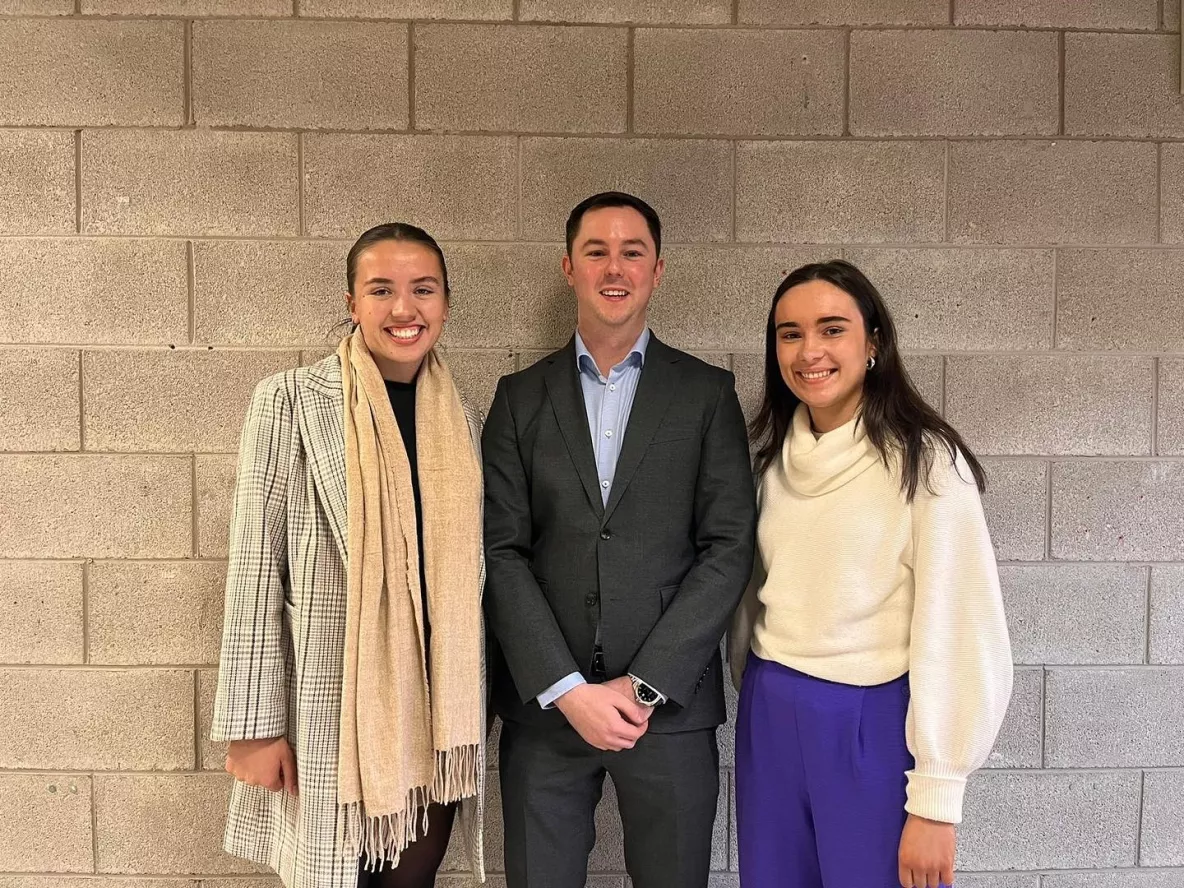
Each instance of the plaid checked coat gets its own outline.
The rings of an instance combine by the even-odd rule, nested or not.
[[[264,379],[255,389],[242,434],[230,540],[222,655],[211,737],[218,741],[286,736],[297,757],[299,798],[234,781],[223,847],[230,853],[273,868],[288,888],[355,888],[358,860],[343,858],[337,798],[337,771],[347,585],[347,497],[340,359],[333,354],[322,361]],[[477,797],[462,801],[457,822],[464,836],[473,874],[483,881],[484,752],[482,748]],[[465,405],[473,442],[479,453],[480,414]]]

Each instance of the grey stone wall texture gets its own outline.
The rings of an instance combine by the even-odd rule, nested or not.
[[[964,888],[1181,888],[1184,884],[1184,107],[1180,94],[1178,0],[0,0],[0,870],[0,888],[259,888],[276,880],[219,850],[228,785],[218,745],[206,741],[218,656],[228,512],[238,432],[250,387],[263,376],[325,354],[327,329],[343,316],[343,259],[350,241],[369,224],[405,218],[443,240],[456,289],[447,347],[465,391],[485,406],[498,378],[566,341],[575,313],[559,271],[564,215],[586,193],[617,186],[648,197],[666,220],[668,275],[651,308],[658,335],[735,371],[746,410],[757,401],[763,314],[779,277],[802,261],[844,255],[866,268],[894,308],[917,383],[987,461],[991,485],[986,498],[1018,661],[1014,701],[989,767],[972,779],[958,857]],[[625,888],[620,826],[608,787],[589,886]],[[737,886],[733,778],[725,772],[713,849],[713,888]],[[488,828],[491,870],[503,868],[496,779]],[[470,886],[454,852],[441,888]],[[721,729],[724,769],[732,766],[731,726]]]

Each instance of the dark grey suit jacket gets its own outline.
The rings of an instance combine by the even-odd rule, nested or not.
[[[542,725],[565,723],[558,710],[542,710],[535,697],[563,677],[577,670],[588,678],[598,622],[608,678],[634,673],[668,696],[649,722],[653,732],[674,732],[712,727],[726,720],[718,645],[749,578],[754,548],[755,500],[745,429],[732,374],[669,347],[651,335],[607,505],[603,505],[572,342],[534,365],[500,380],[483,436],[485,474],[486,612],[494,640],[493,702],[502,719]]]

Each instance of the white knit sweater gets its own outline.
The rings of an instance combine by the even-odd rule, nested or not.
[[[966,778],[987,759],[1004,716],[1012,688],[1012,662],[994,555],[974,479],[961,454],[954,464],[939,444],[927,487],[921,484],[911,505],[901,492],[899,469],[888,469],[867,437],[864,425],[855,421],[815,438],[805,406],[800,406],[778,460],[763,474],[759,494],[758,554],[753,581],[732,630],[733,673],[738,683],[748,638],[756,655],[816,677],[853,685],[876,685],[909,673],[911,700],[906,725],[907,744],[917,763],[908,776],[906,810],[923,818],[959,823]]]

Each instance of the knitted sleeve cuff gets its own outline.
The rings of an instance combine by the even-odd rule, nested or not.
[[[926,819],[956,824],[962,821],[962,806],[966,783],[965,777],[953,776],[942,776],[914,771],[907,772],[906,803],[905,807],[907,812]]]

